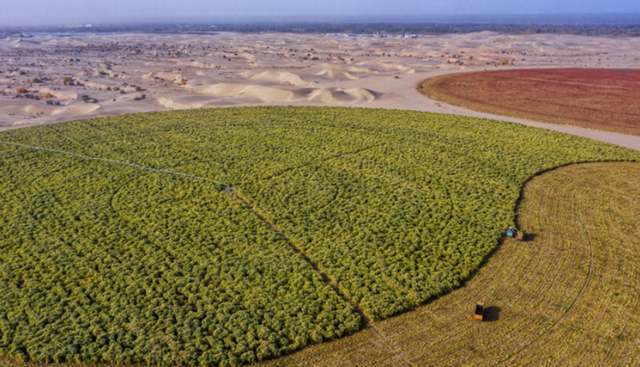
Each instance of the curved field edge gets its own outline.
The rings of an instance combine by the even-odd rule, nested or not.
[[[619,96],[598,94],[598,89],[591,90],[589,95],[589,88],[605,88],[604,91],[610,91],[611,86],[595,85],[586,82],[581,85],[571,81],[566,85],[555,88],[544,83],[551,84],[551,80],[529,78],[541,83],[542,87],[535,85],[522,85],[516,90],[505,84],[518,77],[508,79],[505,74],[524,72],[529,73],[536,72],[536,69],[489,71],[477,71],[443,75],[423,80],[416,85],[416,90],[427,97],[453,105],[492,114],[567,125],[634,135],[640,135],[639,126],[631,124],[634,120],[631,116],[639,114],[635,102],[637,98],[629,97],[628,88],[619,87],[626,93]],[[481,81],[487,83],[487,86],[469,85],[459,86],[469,95],[462,95],[453,89],[457,82],[474,83],[476,75],[484,77]],[[564,71],[575,72],[575,69],[541,69],[541,71],[560,72]],[[492,73],[500,76],[492,83],[486,81]],[[504,88],[501,92],[496,91],[498,85]],[[567,101],[564,95],[571,95],[572,99]],[[557,100],[550,100],[550,96],[558,96]],[[614,116],[606,113],[614,110]],[[606,73],[610,69],[598,70]],[[619,70],[611,69],[612,73]],[[557,78],[568,77],[561,75]],[[534,109],[528,107],[536,105]]]
[[[531,231],[533,238],[524,243],[509,239],[504,241],[474,276],[460,288],[404,314],[376,323],[373,327],[342,339],[310,347],[286,357],[261,363],[255,366],[389,366],[433,365],[450,366],[522,366],[542,364],[552,366],[635,366],[640,362],[640,270],[636,265],[640,259],[640,232],[636,223],[640,213],[640,163],[589,163],[567,166],[536,176],[526,184],[517,211],[518,225]],[[487,321],[481,323],[473,320],[474,305],[483,299],[487,306]]]
[[[556,120],[543,119],[538,115],[533,114],[517,113],[505,109],[487,105],[483,103],[474,103],[462,98],[458,98],[432,87],[432,85],[445,79],[452,78],[458,74],[446,74],[444,75],[428,78],[420,82],[416,86],[416,90],[420,93],[429,98],[455,106],[466,108],[475,111],[489,113],[500,116],[505,116],[528,119],[535,121],[542,121],[575,126],[581,126],[579,125],[571,124],[565,120],[555,119]]]
[[[289,355],[260,363],[255,366],[358,366],[463,365],[471,366],[504,365],[523,366],[542,362],[552,366],[576,365],[593,366],[633,366],[640,363],[640,303],[638,284],[640,277],[638,267],[640,244],[637,221],[640,216],[640,163],[590,163],[566,166],[535,177],[525,185],[517,211],[517,223],[535,235],[530,242],[504,241],[474,276],[460,288],[413,310],[377,323],[351,336],[309,347]],[[0,358],[0,366],[15,367],[60,366],[71,367],[79,364],[60,363],[54,364],[21,362]],[[487,322],[480,323],[472,319],[474,304],[483,299],[488,305]],[[97,367],[110,366],[106,364],[90,364]]]
[[[281,177],[286,176],[290,182],[296,182],[302,184],[306,181],[308,181],[310,177],[317,180],[317,178],[309,174],[308,167],[312,166],[316,166],[315,170],[322,168],[327,169],[332,168],[331,163],[342,159],[344,160],[343,164],[345,164],[350,173],[357,172],[357,169],[353,170],[350,165],[359,164],[369,164],[376,159],[376,154],[385,156],[395,161],[396,156],[398,152],[389,149],[384,145],[386,144],[383,139],[382,141],[375,141],[376,144],[365,144],[364,148],[349,150],[341,149],[343,150],[330,154],[326,155],[320,160],[316,161],[302,162],[305,164],[300,164],[292,165],[288,167],[284,166],[278,168],[275,173],[271,172],[257,172],[267,177],[263,180],[271,180],[272,177]],[[278,207],[274,209],[273,203],[258,195],[255,195],[255,192],[248,191],[252,200],[253,204],[257,203],[258,209],[267,208],[262,210],[262,213],[266,213],[267,218],[272,218],[275,222],[277,218],[282,223],[281,227],[287,232],[291,232],[290,237],[297,241],[304,242],[304,239],[296,238],[296,230],[286,220],[282,222],[283,212],[277,212]],[[512,134],[509,130],[514,127],[515,124],[503,123],[487,120],[480,120],[480,123],[486,124],[483,129],[483,134],[486,134],[486,130],[490,130],[491,125],[494,125],[493,128],[498,128],[501,137],[507,133],[508,137],[507,141],[498,143],[503,143],[502,145],[494,143],[493,147],[500,151],[508,150],[509,147],[504,148],[504,144],[509,144],[509,139],[513,138],[517,138],[519,134],[515,133]],[[609,149],[611,149],[611,153],[618,152],[612,156],[618,156],[618,159],[638,159],[634,153],[622,149],[609,147],[605,144],[597,143],[593,143],[600,148],[596,150],[599,154],[590,158],[583,157],[580,159],[573,159],[577,162],[584,160],[595,159],[603,159],[607,155],[599,156]],[[526,173],[509,171],[509,181],[515,178],[511,176],[516,176],[516,181],[522,180],[526,180]],[[447,146],[449,146],[453,143],[458,146],[461,145],[461,141],[449,141],[452,139],[447,134],[443,135],[440,130],[441,135],[438,137],[445,140]],[[112,151],[108,155],[98,154],[99,156],[119,159],[123,158],[122,156],[118,157],[117,154],[122,154],[122,152]],[[286,186],[283,188],[278,182],[274,183],[270,182],[274,186],[272,190],[286,192]],[[455,135],[464,135],[469,133],[468,129],[462,129],[462,127],[455,128]],[[550,133],[552,139],[553,138],[564,142],[562,138],[565,134]],[[465,119],[467,123],[472,120],[476,123],[477,119],[470,119],[462,118],[461,120],[455,122],[460,122],[463,127],[468,128],[468,124],[464,125]],[[410,153],[420,155],[421,151],[415,151],[416,147],[409,146],[410,150]],[[545,170],[553,168],[553,165],[547,166],[543,166],[543,168],[533,172],[535,173]],[[566,155],[566,146],[559,144],[564,148],[557,152]],[[326,180],[322,182],[328,186],[335,186],[335,182],[327,182]],[[395,186],[397,183],[397,178],[392,177],[389,179]],[[335,201],[336,195],[341,195],[341,193],[330,193],[329,194]],[[60,136],[65,140],[69,139],[69,134],[61,134]],[[407,310],[423,302],[417,302],[404,309]],[[156,167],[159,161],[157,159],[153,160],[147,160],[147,162],[155,163]],[[319,196],[317,198],[314,196],[314,201],[319,198],[323,197],[324,193],[318,191]],[[520,191],[518,189],[518,193],[512,201],[514,206]],[[519,127],[515,129],[520,131],[518,132],[522,133],[522,130],[530,129],[532,128],[521,128]],[[302,175],[306,179],[296,179],[296,174]],[[539,140],[544,138],[539,136],[536,140],[536,144],[542,144]],[[444,156],[448,155],[446,150],[441,150],[440,153]],[[175,167],[161,166],[157,168],[168,168],[175,169]],[[580,138],[576,138],[582,142],[588,142],[588,140]],[[77,144],[75,148],[82,148],[84,144]],[[254,185],[262,181],[258,180],[255,182],[248,182]],[[406,176],[409,172],[402,171],[401,173]],[[552,154],[553,156],[554,152],[545,152],[546,155]],[[516,140],[514,146],[520,143],[520,140]],[[80,151],[84,154],[89,154],[89,151]],[[237,187],[242,188],[247,186],[240,184]],[[410,131],[411,135],[415,135],[416,131]],[[395,169],[401,170],[404,167],[399,166]],[[473,159],[476,160],[480,157],[474,155]],[[401,156],[405,159],[410,158],[410,156]],[[356,111],[361,114],[368,111]],[[421,114],[409,114],[412,116],[418,116]],[[431,117],[435,116],[431,114],[423,114]],[[437,146],[445,146],[436,142],[435,142]],[[505,165],[505,170],[509,170],[509,166]],[[378,191],[384,189],[384,187],[378,187]],[[473,226],[478,226],[478,223],[472,223]],[[390,314],[395,314],[401,311],[395,311]],[[332,128],[336,128],[335,123],[333,123]],[[119,145],[118,149],[121,149],[123,145]],[[190,173],[194,171],[191,170],[185,170]],[[575,138],[566,138],[570,141]],[[85,140],[85,142],[91,142],[90,138],[89,140]],[[508,156],[506,157],[513,159],[513,156]],[[138,160],[134,161],[136,162],[145,163]],[[351,154],[351,152],[357,152],[357,154]],[[301,109],[298,109],[298,116]],[[397,126],[390,126],[397,129]],[[215,176],[211,176],[209,177],[218,178]],[[535,131],[539,131],[539,129],[534,129]],[[473,220],[478,218],[469,218]],[[366,135],[363,130],[362,134]],[[441,125],[438,129],[442,129]],[[464,277],[459,281],[462,281],[465,277]],[[545,133],[542,135],[549,134],[549,133]],[[462,144],[463,148],[466,145]],[[37,135],[35,139],[39,138]],[[345,128],[350,126],[346,125]],[[491,154],[493,153],[489,152],[487,153]],[[510,164],[513,164],[512,160]],[[285,210],[284,214],[287,214]],[[433,153],[432,151],[428,153]]]

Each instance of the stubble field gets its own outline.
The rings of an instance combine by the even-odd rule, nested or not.
[[[640,362],[640,271],[636,264],[640,261],[640,234],[637,224],[640,213],[640,163],[596,163],[567,166],[535,177],[525,186],[517,214],[518,224],[535,234],[531,242],[505,241],[474,276],[463,287],[405,314],[377,323],[372,327],[352,336],[328,343],[311,347],[292,355],[265,363],[260,366],[436,366],[526,366],[531,365],[564,366],[635,366]],[[477,300],[484,300],[488,307],[488,320],[481,323],[473,320],[474,305]]]

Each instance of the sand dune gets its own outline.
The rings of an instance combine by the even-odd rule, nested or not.
[[[326,104],[341,103],[368,101],[372,101],[376,99],[376,93],[363,88],[358,88],[344,89],[338,88],[331,90],[322,88],[313,90],[312,92],[306,95],[306,100],[310,101],[328,103]]]
[[[52,111],[51,115],[57,115],[73,117],[80,115],[84,115],[97,110],[102,106],[96,103],[81,103],[83,104],[78,104],[70,106],[61,107],[57,108]]]
[[[181,73],[172,72],[168,72],[162,71],[164,72],[159,72],[155,74],[155,77],[170,82],[179,83],[180,81],[183,77]]]
[[[105,89],[110,86],[104,84],[98,83],[89,82],[85,82],[84,84],[85,86],[98,89],[99,88]]]
[[[357,64],[360,66],[369,66],[369,70],[374,70],[378,69],[382,72],[396,72],[400,74],[412,74],[416,72],[414,68],[407,66],[401,64],[394,61],[377,61],[375,62],[364,62]]]
[[[307,86],[314,83],[306,81],[301,79],[298,75],[290,72],[280,71],[266,71],[258,73],[255,73],[251,71],[246,71],[239,74],[239,76],[247,78],[252,80],[263,81],[280,84],[280,85],[301,86]]]
[[[42,106],[35,106],[31,104],[15,104],[11,105],[0,106],[0,114],[15,115],[43,114],[48,115],[52,114],[53,108],[49,108]]]
[[[194,90],[195,93],[209,95],[219,97],[225,97],[234,98],[242,96],[242,98],[251,99],[266,103],[291,101],[298,98],[294,92],[275,88],[258,85],[251,85],[235,83],[221,83]]]
[[[177,96],[161,97],[155,100],[159,103],[158,104],[165,108],[174,109],[190,109],[207,108],[219,106],[222,104],[214,98],[209,96],[189,95],[181,96]],[[229,105],[226,102],[225,105]]]
[[[438,112],[461,113],[457,108],[439,106],[418,94],[414,87],[420,80],[437,75],[462,71],[511,68],[556,67],[638,68],[640,64],[640,38],[607,38],[543,34],[506,36],[492,31],[468,34],[424,35],[409,39],[390,35],[386,38],[344,37],[337,35],[299,34],[239,34],[235,35],[141,34],[88,35],[65,37],[5,37],[0,42],[0,101],[0,129],[65,121],[92,117],[162,110],[260,104],[301,105],[331,105],[428,110]],[[41,100],[18,98],[17,88],[25,88],[27,93],[41,95],[51,92],[56,98]],[[85,94],[100,101],[98,105],[77,101],[78,97]],[[65,85],[61,78],[70,76],[85,85]],[[500,60],[515,61],[514,65],[496,66]],[[59,102],[59,106],[46,105],[48,100]],[[116,86],[124,87],[124,94],[112,88]],[[186,85],[181,85],[182,78],[187,79]]]
[[[208,95],[217,97],[236,98],[255,100],[266,103],[272,103],[296,101],[308,101],[328,103],[339,103],[361,101],[372,101],[376,99],[377,93],[371,91],[363,88],[353,88],[349,89],[333,88],[328,89],[322,88],[306,88],[295,90],[286,90],[258,85],[254,85],[234,83],[222,83],[194,90],[195,93]]]
[[[55,107],[46,105],[45,106],[28,104],[4,106],[0,106],[0,114],[13,115],[17,117],[17,121],[13,122],[11,126],[34,125],[41,124],[43,120],[47,122],[56,121],[65,121],[77,119],[86,116],[100,108],[99,104],[87,104],[83,103],[69,106]]]
[[[224,68],[220,65],[217,65],[199,62],[193,62],[189,65],[196,68],[211,69],[220,69]]]
[[[17,39],[13,39],[10,37],[4,40],[9,44],[9,47],[17,48],[22,47],[31,47],[37,45],[41,45],[42,43],[38,41],[33,40]]]
[[[321,63],[312,67],[307,70],[318,76],[324,76],[330,79],[339,80],[356,80],[360,78],[353,74],[375,74],[380,73],[376,70],[375,70],[340,64]]]

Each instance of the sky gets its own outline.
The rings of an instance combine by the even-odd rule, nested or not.
[[[351,16],[424,15],[453,14],[467,15],[490,14],[591,14],[614,13],[640,13],[640,0],[634,0],[426,0],[232,0],[0,0],[0,26],[21,23],[29,24],[36,23],[56,24],[79,20],[84,22],[152,18],[196,17],[200,18],[221,19],[228,17],[313,17]]]

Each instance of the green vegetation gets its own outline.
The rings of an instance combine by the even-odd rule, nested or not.
[[[0,210],[0,286],[3,291],[0,297],[0,347],[3,353],[14,357],[39,361],[96,361],[203,364],[249,362],[297,349],[307,344],[353,332],[360,327],[360,318],[285,242],[231,196],[208,184],[101,163],[15,148],[1,148],[2,206]]]
[[[460,366],[471,367],[506,366],[640,366],[639,334],[640,330],[640,235],[638,225],[640,214],[640,163],[579,163],[536,176],[525,185],[517,211],[517,224],[530,230],[536,235],[530,243],[506,239],[472,278],[460,288],[401,315],[377,322],[375,326],[333,342],[314,345],[288,356],[260,363],[261,367],[311,366],[315,367],[356,366]],[[474,306],[478,300],[486,301],[485,322],[473,321]]]
[[[208,364],[232,365],[279,355],[313,343],[351,333],[361,327],[360,317],[276,231],[281,231],[370,318],[376,321],[415,307],[429,299],[458,287],[498,244],[499,231],[514,223],[514,209],[523,184],[536,173],[576,162],[640,160],[640,154],[595,141],[515,124],[457,116],[367,109],[264,107],[203,110],[129,115],[2,132],[0,141],[9,141],[193,175],[227,183],[277,229],[263,222],[236,197],[214,183],[18,147],[0,145],[0,249],[0,287],[10,290],[0,295],[0,353],[23,359]]]

